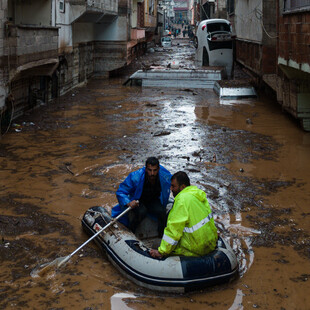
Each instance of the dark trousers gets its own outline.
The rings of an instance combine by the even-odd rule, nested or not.
[[[141,222],[146,216],[148,214],[152,215],[157,218],[158,222],[158,233],[159,237],[162,237],[164,229],[166,226],[167,218],[166,211],[162,204],[161,204],[159,200],[156,200],[156,201],[149,203],[144,204],[140,202],[139,206],[130,211],[129,211],[128,215],[129,221],[129,227],[134,233],[138,226]]]

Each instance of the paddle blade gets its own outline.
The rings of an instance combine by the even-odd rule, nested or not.
[[[69,256],[56,258],[56,259],[51,262],[46,263],[39,265],[33,270],[32,269],[31,276],[34,277],[41,277],[52,271],[54,271],[64,264],[70,259],[70,254]]]

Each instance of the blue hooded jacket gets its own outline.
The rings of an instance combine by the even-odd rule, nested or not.
[[[139,200],[142,194],[144,184],[145,176],[145,167],[140,169],[129,174],[125,180],[121,183],[116,193],[119,204],[112,208],[112,217],[115,217],[125,210],[126,205],[133,200]],[[160,165],[159,173],[158,174],[161,186],[161,190],[160,199],[162,206],[166,207],[170,195],[171,173],[167,169]],[[128,226],[128,217],[129,216],[125,215],[118,220],[125,225]]]

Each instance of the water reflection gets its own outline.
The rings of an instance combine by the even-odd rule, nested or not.
[[[258,234],[262,233],[258,230],[243,226],[241,223],[232,223],[231,215],[227,213],[223,213],[225,214],[215,215],[214,217],[218,228],[223,236],[230,241],[233,249],[236,254],[239,264],[239,273],[240,277],[243,277],[245,273],[249,270],[252,265],[254,261],[254,250],[253,250],[251,237]],[[239,222],[242,218],[240,212],[236,213],[235,220]]]
[[[111,303],[111,310],[123,310],[134,309],[132,308],[127,306],[126,302],[124,301],[125,297],[127,299],[133,299],[137,298],[132,294],[124,293],[117,293],[110,297]]]
[[[241,310],[245,309],[243,307],[242,300],[243,302],[243,294],[242,290],[238,289],[237,288],[235,299],[232,305],[228,310]]]

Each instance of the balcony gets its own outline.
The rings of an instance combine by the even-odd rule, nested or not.
[[[117,17],[118,13],[118,0],[68,0],[68,2],[71,7],[72,12],[71,16],[74,16],[74,19],[71,20],[71,23],[75,22],[96,23],[110,23]]]
[[[14,79],[19,75],[27,76],[40,75],[51,75],[57,66],[58,64],[58,27],[18,25],[8,24],[6,26],[6,36],[8,40],[8,46],[6,52],[10,74],[10,80]]]
[[[157,25],[157,16],[151,15],[147,13],[145,15],[144,22],[144,26],[147,32],[148,31],[154,31]]]
[[[145,29],[132,28],[131,31],[131,40],[135,41],[139,41],[138,42],[145,39]]]

